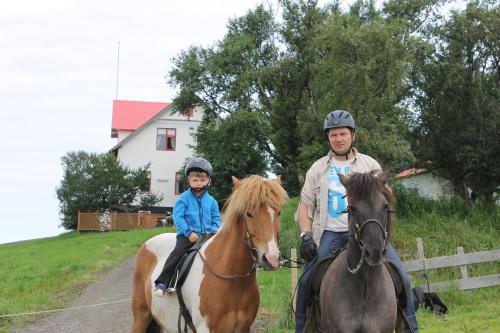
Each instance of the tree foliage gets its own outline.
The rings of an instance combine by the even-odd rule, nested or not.
[[[320,9],[316,0],[277,0],[281,10],[261,5],[228,23],[226,36],[211,47],[194,46],[180,53],[174,60],[174,67],[169,74],[169,82],[180,89],[173,103],[179,110],[194,104],[204,106],[206,114],[197,136],[196,152],[214,161],[214,165],[221,178],[214,182],[213,192],[225,197],[229,190],[229,176],[269,172],[281,175],[286,189],[292,196],[299,193],[303,176],[314,160],[326,153],[328,148],[322,130],[323,120],[327,113],[336,109],[345,109],[353,114],[357,125],[357,148],[380,161],[386,170],[398,171],[430,159],[458,183],[465,183],[489,197],[498,185],[498,172],[491,166],[498,165],[498,57],[498,6],[492,1],[472,1],[465,12],[456,12],[449,18],[441,17],[439,9],[447,0],[387,0],[380,6],[373,0],[358,0],[353,2],[348,10],[342,10],[337,0]],[[467,126],[466,109],[473,125]],[[485,174],[477,176],[477,170]]]
[[[500,75],[499,69],[500,61],[500,5],[492,6],[485,2],[471,2],[464,12],[455,12],[446,24],[435,26],[430,37],[433,47],[428,47],[420,56],[420,65],[413,78],[415,82],[415,101],[420,113],[414,129],[418,136],[418,151],[422,160],[429,159],[452,180],[458,191],[467,199],[465,188],[470,187],[487,201],[492,201],[494,193],[500,185],[500,113],[498,106]]]
[[[114,211],[122,207],[130,206],[141,192],[148,180],[147,173],[148,165],[135,170],[130,169],[124,166],[111,154],[100,154],[78,151],[76,152],[69,152],[61,158],[63,170],[63,178],[59,186],[56,190],[56,195],[59,201],[59,209],[61,216],[61,225],[67,229],[76,229],[78,211]],[[144,208],[157,204],[162,199],[159,194],[141,195],[140,206]]]

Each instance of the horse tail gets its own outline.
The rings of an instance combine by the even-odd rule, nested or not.
[[[145,244],[140,247],[136,255],[133,280],[132,301],[133,322],[132,333],[141,333],[150,332],[152,333],[161,332],[161,329],[152,316],[150,307],[152,294],[151,275],[157,263],[156,257],[152,252],[148,250]]]

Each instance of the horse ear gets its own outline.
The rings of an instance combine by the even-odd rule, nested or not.
[[[343,174],[339,174],[339,177],[340,181],[345,188],[347,182],[349,178]]]
[[[277,183],[281,185],[282,184],[281,180],[281,176],[279,174],[275,180]]]
[[[370,172],[370,175],[372,175],[376,177],[386,186],[389,178],[388,172],[385,172],[381,170],[374,170]]]
[[[234,187],[237,188],[241,185],[241,180],[240,180],[234,176],[232,176],[232,179]]]

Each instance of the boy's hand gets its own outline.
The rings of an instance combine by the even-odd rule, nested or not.
[[[192,232],[191,233],[189,236],[189,238],[188,238],[191,243],[196,243],[198,239],[198,235],[196,233]]]

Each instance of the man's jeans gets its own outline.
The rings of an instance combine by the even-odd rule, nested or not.
[[[348,241],[348,236],[347,232],[334,232],[325,230],[321,238],[320,244],[318,248],[317,255],[303,266],[301,276],[299,280],[298,285],[296,304],[296,333],[302,333],[303,328],[305,321],[307,296],[305,293],[305,288],[310,277],[311,273],[311,267],[320,259],[325,257],[330,253],[346,245]],[[410,278],[405,269],[404,266],[392,245],[389,242],[386,247],[386,254],[387,258],[394,262],[401,272],[403,281],[405,285],[407,293],[407,305],[405,309],[405,313],[415,332],[418,333],[418,325],[415,314],[415,310],[413,306],[412,295],[412,291]],[[404,332],[406,333],[410,332],[409,328],[405,326]]]

